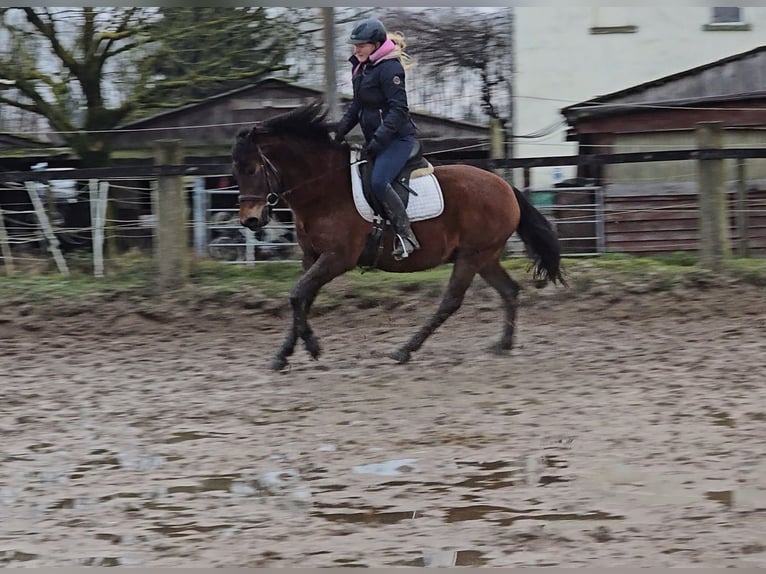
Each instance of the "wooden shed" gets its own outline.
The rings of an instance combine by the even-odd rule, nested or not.
[[[182,139],[188,155],[207,156],[228,156],[237,131],[254,123],[291,110],[322,96],[324,91],[274,78],[270,78],[247,86],[211,97],[201,102],[181,107],[147,118],[123,125],[111,139],[116,157],[151,157],[153,142],[159,139]],[[489,154],[488,126],[459,121],[411,110],[411,114],[419,130],[418,136],[427,152],[471,147],[471,151],[461,150],[458,157],[488,158]],[[350,137],[362,137],[358,127],[351,132]],[[349,97],[341,97],[341,106],[348,104]]]
[[[723,147],[764,147],[766,137],[766,45],[714,62],[573,105],[561,110],[569,125],[569,139],[579,142],[579,154],[638,152],[690,149],[697,148],[696,129],[700,122],[720,122],[724,130]],[[604,239],[606,252],[643,253],[659,253],[677,251],[695,251],[698,245],[697,164],[695,160],[580,166],[577,176],[602,185],[604,202]],[[743,172],[747,192],[745,216],[751,254],[766,254],[766,159],[746,159],[743,166],[736,165],[739,160],[725,160],[725,180],[730,199],[731,238],[734,243],[739,239],[734,198]]]

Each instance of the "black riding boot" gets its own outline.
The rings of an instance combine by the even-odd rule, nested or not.
[[[394,229],[395,234],[394,247],[392,254],[395,259],[402,259],[407,257],[415,250],[420,249],[420,245],[411,228],[410,222],[404,206],[400,198],[391,185],[388,184],[384,195],[381,199],[389,219]]]

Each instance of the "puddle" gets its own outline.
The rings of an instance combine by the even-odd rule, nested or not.
[[[231,491],[233,483],[242,477],[238,474],[230,474],[232,475],[210,476],[203,478],[198,484],[178,485],[167,487],[167,494],[185,493],[190,494],[205,492],[222,491]]]
[[[409,472],[414,470],[414,464],[418,459],[396,459],[379,463],[374,463],[356,466],[352,467],[352,472],[359,474],[372,474],[384,476],[395,476],[400,475],[404,472]]]
[[[11,550],[7,550],[0,555],[0,565],[4,565],[6,566],[13,562],[25,562],[33,560],[39,557],[38,555],[19,551]]]
[[[705,407],[708,416],[712,418],[713,420],[712,424],[715,426],[720,426],[730,428],[736,428],[736,423],[734,419],[727,413],[722,411],[717,411],[709,407]]]
[[[159,533],[171,538],[177,538],[191,536],[202,533],[206,533],[233,527],[229,524],[217,524],[206,526],[202,526],[193,522],[178,524],[169,524],[157,523],[148,529]]]
[[[37,453],[48,453],[53,452],[57,449],[53,443],[42,442],[42,443],[33,444],[27,447],[31,451]]]
[[[348,487],[347,485],[337,484],[332,484],[330,485],[324,485],[318,488],[317,492],[321,493],[334,492],[338,492],[346,490]]]
[[[423,551],[420,556],[411,560],[399,561],[392,564],[392,566],[429,567],[475,566],[481,566],[486,565],[488,561],[484,558],[481,552],[473,550],[458,550],[456,551]]]
[[[460,482],[456,483],[455,486],[469,488],[478,488],[484,490],[494,490],[512,486],[524,480],[513,480],[512,478],[516,471],[504,471],[489,474],[479,475],[473,475]]]
[[[167,460],[162,456],[133,451],[128,452],[120,452],[115,455],[121,468],[134,471],[145,471],[154,470],[162,466]]]
[[[329,512],[315,511],[311,512],[311,516],[324,519],[333,522],[353,523],[376,524],[392,524],[407,520],[412,520],[419,517],[418,511],[386,511],[390,506],[379,507],[367,506],[356,507],[341,505],[328,505],[316,503],[313,508],[327,508],[338,512]]]
[[[725,491],[709,491],[705,493],[705,497],[709,500],[717,502],[721,504],[730,510],[733,505],[733,491],[729,490]]]
[[[500,460],[494,461],[457,461],[458,467],[470,466],[486,472],[482,474],[471,475],[453,486],[469,488],[480,488],[484,490],[492,490],[519,485],[533,485],[546,486],[550,484],[569,482],[570,478],[554,474],[544,474],[540,473],[540,468],[555,469],[568,469],[568,461],[556,454],[545,454],[539,457],[526,458],[513,462]]]
[[[484,518],[486,514],[498,512],[518,514],[524,514],[524,511],[499,506],[481,505],[468,506],[452,508],[447,510],[446,522],[450,523],[474,520],[480,520]]]
[[[65,498],[57,501],[48,507],[47,510],[62,510],[91,508],[93,504],[91,500],[78,498]]]
[[[541,486],[546,486],[549,484],[570,482],[571,479],[559,476],[541,475],[537,483]]]
[[[227,436],[227,433],[217,433],[215,432],[207,433],[195,431],[174,432],[167,440],[163,441],[166,444],[172,444],[198,440],[208,438],[218,438]]]
[[[300,474],[296,469],[290,468],[287,469],[262,473],[258,478],[259,484],[268,489],[284,486],[285,484],[295,482],[300,480]]]
[[[79,465],[74,469],[73,473],[69,475],[69,479],[76,479],[83,478],[86,473],[101,467],[107,467],[110,469],[120,468],[120,462],[116,456],[109,456],[107,457],[101,458],[85,462]],[[107,451],[100,450],[90,454],[103,454],[109,452]]]
[[[94,566],[113,567],[121,565],[121,561],[119,557],[91,557],[80,560],[80,564],[84,566]]]
[[[448,509],[446,521],[450,523],[485,519],[486,515],[492,513],[499,513],[512,516],[486,518],[486,520],[505,526],[520,520],[539,520],[558,521],[581,520],[623,520],[624,516],[611,514],[600,511],[590,511],[582,513],[539,513],[533,510],[516,510],[511,508],[485,505],[474,505]]]
[[[557,513],[535,514],[523,515],[497,521],[500,525],[505,526],[509,525],[518,520],[526,520],[531,519],[535,520],[562,521],[596,520],[596,521],[607,520],[624,520],[625,517],[621,515],[615,515],[601,511],[589,511],[584,513]]]

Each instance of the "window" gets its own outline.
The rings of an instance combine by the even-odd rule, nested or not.
[[[713,7],[712,22],[714,24],[737,23],[743,23],[740,16],[741,10],[739,7]]]
[[[592,24],[588,32],[592,34],[636,33],[639,28],[635,25],[631,24],[631,12],[629,8],[621,7],[596,7],[592,9]]]
[[[710,31],[749,31],[751,28],[750,24],[744,22],[742,8],[738,7],[712,7],[711,22],[703,26],[703,30]]]

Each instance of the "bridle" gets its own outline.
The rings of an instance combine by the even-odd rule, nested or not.
[[[253,142],[255,146],[257,155],[256,159],[259,161],[263,169],[263,174],[268,192],[265,199],[268,206],[273,207],[283,198],[300,187],[328,176],[333,170],[327,171],[315,177],[303,182],[299,185],[290,189],[285,189],[282,174],[264,152],[260,145]],[[258,201],[264,199],[263,196],[251,194],[240,194],[238,197],[238,202],[247,201]],[[365,163],[367,160],[360,160],[351,164]],[[337,169],[344,169],[343,166]]]
[[[262,166],[267,192],[265,200],[268,206],[275,207],[285,194],[283,182],[281,174],[274,164],[263,151],[260,145],[256,144],[257,158]],[[263,197],[251,194],[240,194],[238,197],[238,202],[247,201],[259,201]]]

